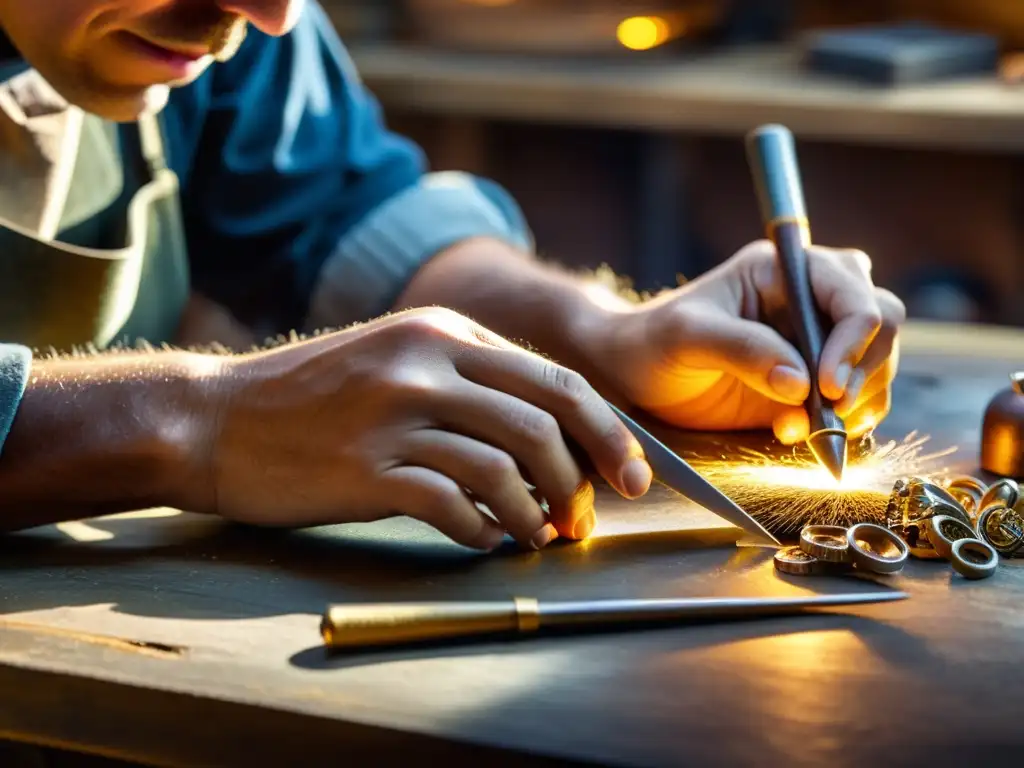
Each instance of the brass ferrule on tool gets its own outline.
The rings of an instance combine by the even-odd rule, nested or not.
[[[540,625],[538,601],[532,598],[515,598],[511,601],[390,604],[357,604],[328,606],[321,623],[321,632],[325,645],[334,648],[370,646],[384,644],[413,643],[462,636],[509,633],[527,633],[536,631]]]

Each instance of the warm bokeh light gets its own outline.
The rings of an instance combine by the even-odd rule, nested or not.
[[[617,38],[621,45],[632,50],[648,50],[662,44],[668,40],[670,35],[670,28],[668,23],[664,18],[653,16],[641,16],[624,19],[617,28]]]

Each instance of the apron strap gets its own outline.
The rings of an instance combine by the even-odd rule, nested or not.
[[[140,145],[141,155],[152,178],[159,172],[168,168],[166,159],[165,144],[162,128],[162,124],[157,114],[145,114],[136,122]]]

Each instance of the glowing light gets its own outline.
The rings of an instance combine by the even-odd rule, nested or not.
[[[724,448],[719,457],[687,456],[688,461],[710,481],[768,528],[778,533],[792,533],[806,524],[851,525],[860,522],[883,522],[885,507],[894,483],[898,478],[910,475],[936,479],[947,472],[940,462],[957,449],[953,448],[925,454],[924,447],[929,438],[912,433],[902,440],[882,444],[864,455],[852,457],[841,481],[837,481],[811,457],[796,452],[775,456],[744,448]]]
[[[620,44],[631,50],[649,50],[667,41],[670,35],[670,28],[668,23],[665,19],[654,16],[639,16],[625,19],[618,26],[616,35]]]

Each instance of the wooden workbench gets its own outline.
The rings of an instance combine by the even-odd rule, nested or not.
[[[167,510],[41,529],[0,539],[0,736],[170,766],[437,764],[494,765],[593,763],[635,766],[728,765],[959,765],[969,757],[985,766],[1019,761],[1024,688],[1017,684],[1024,655],[1024,566],[1009,561],[989,581],[965,582],[942,563],[916,563],[886,582],[912,594],[907,602],[815,616],[593,635],[358,653],[329,658],[320,647],[318,616],[328,601],[534,597],[543,599],[689,595],[773,595],[887,588],[856,578],[782,579],[772,568],[771,551],[734,547],[735,531],[665,492],[632,504],[601,495],[598,529],[588,542],[554,546],[540,553],[473,554],[408,521],[283,533],[258,532]],[[988,399],[1024,361],[1024,332],[911,325],[907,330],[895,408],[882,433],[900,436],[913,428],[932,433],[935,447],[958,443],[963,467],[974,464],[981,411]]]

